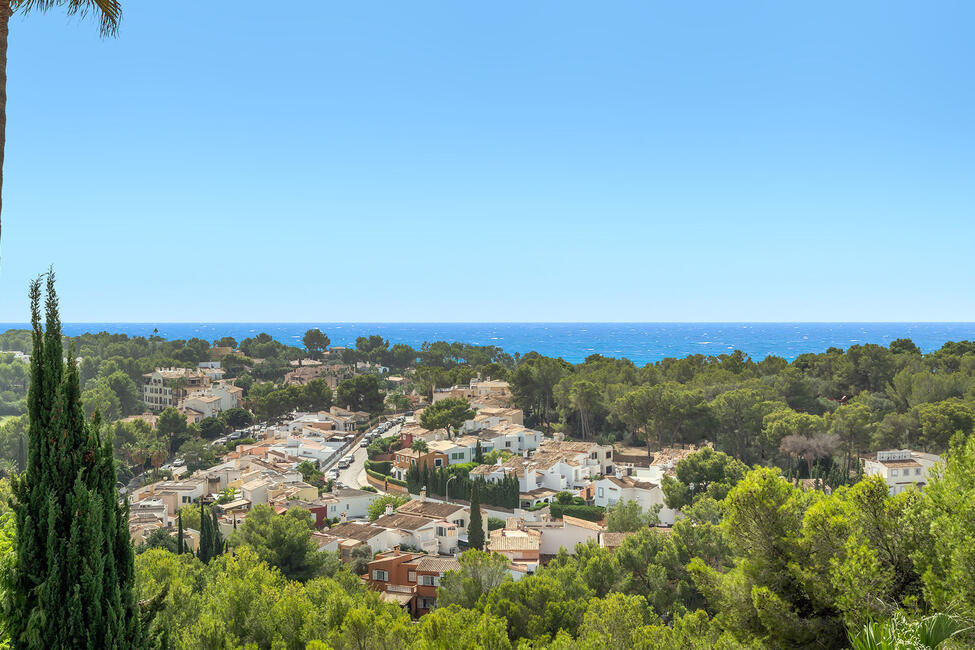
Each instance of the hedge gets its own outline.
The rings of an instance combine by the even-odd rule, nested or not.
[[[406,487],[406,482],[398,479],[394,477],[382,474],[374,470],[366,469],[366,473],[370,476],[379,480],[383,481],[387,481],[391,484],[396,485],[403,487]]]
[[[600,522],[604,517],[605,512],[604,508],[598,506],[576,505],[566,505],[555,503],[549,504],[551,508],[550,513],[553,518],[560,518],[566,515],[594,522]]]
[[[365,465],[366,469],[370,469],[384,475],[388,475],[391,473],[392,465],[392,461],[376,461],[366,460]]]

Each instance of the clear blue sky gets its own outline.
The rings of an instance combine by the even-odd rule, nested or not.
[[[0,284],[0,321],[24,321],[26,281],[53,262],[59,274],[65,321],[804,321],[975,320],[975,39],[975,2],[951,2],[682,2],[264,2],[208,0],[185,7],[161,2],[128,0],[119,39],[99,40],[95,24],[53,13],[13,18],[9,50],[8,129]]]

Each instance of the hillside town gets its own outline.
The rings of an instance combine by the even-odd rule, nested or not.
[[[512,580],[531,575],[562,552],[572,555],[579,544],[614,550],[643,526],[666,534],[683,513],[671,506],[662,487],[666,478],[675,479],[680,461],[714,451],[709,442],[656,449],[578,440],[525,427],[523,410],[514,406],[508,381],[473,378],[469,384],[434,390],[429,399],[410,394],[410,408],[377,416],[336,406],[320,411],[293,411],[280,418],[242,428],[214,441],[214,447],[235,440],[243,441],[212,465],[191,472],[178,456],[163,467],[168,477],[128,488],[130,536],[135,547],[145,546],[155,533],[182,534],[185,547],[194,552],[201,544],[201,531],[176,525],[182,508],[203,505],[212,508],[220,534],[227,539],[257,507],[267,507],[280,516],[297,507],[311,513],[317,550],[333,553],[346,563],[365,557],[361,581],[416,618],[436,608],[437,588],[445,572],[459,570],[458,555],[474,547],[504,556]],[[192,424],[242,406],[241,389],[224,380],[219,362],[205,362],[198,369],[160,368],[144,375],[143,398],[150,412],[129,419],[153,422],[159,412],[173,407]],[[912,486],[923,488],[939,456],[910,450],[883,450],[861,458],[864,475],[881,477],[893,496]],[[308,360],[284,376],[292,386],[326,378],[332,386],[363,371],[388,372],[385,367],[318,363]],[[468,415],[453,428],[427,429],[422,425],[424,410],[447,401],[462,404]],[[637,526],[622,531],[607,526],[607,513],[626,507],[634,513]],[[485,503],[486,489],[504,484],[518,487],[515,501]],[[795,479],[803,489],[829,492],[831,488],[817,479]],[[447,477],[441,491],[415,479],[439,474]],[[472,512],[472,485],[481,486],[483,496]]]

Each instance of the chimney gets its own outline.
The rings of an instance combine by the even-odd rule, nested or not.
[[[347,519],[347,514],[346,512],[342,512],[341,514],[340,512],[340,522],[342,523],[346,523]]]
[[[419,500],[422,502],[426,502],[427,491],[425,487],[421,489],[419,496]]]
[[[385,508],[385,515],[391,515],[394,513],[394,509],[392,505],[393,504],[387,504]]]

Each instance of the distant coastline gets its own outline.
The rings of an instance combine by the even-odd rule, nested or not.
[[[201,338],[211,341],[228,335],[240,340],[264,331],[283,343],[299,345],[302,334],[311,327],[318,327],[328,334],[333,346],[354,346],[356,337],[380,334],[392,344],[405,343],[418,348],[425,342],[441,340],[482,345],[495,345],[512,354],[534,351],[576,363],[593,354],[627,358],[640,365],[670,357],[679,358],[694,354],[717,355],[739,349],[758,360],[773,354],[791,360],[805,352],[822,352],[831,347],[847,348],[855,344],[874,343],[886,346],[896,338],[911,338],[925,353],[935,350],[948,341],[975,340],[975,323],[65,323],[62,328],[67,336],[104,331],[132,336],[151,336],[156,328],[159,335],[167,339]],[[0,332],[28,326],[24,323],[0,323]]]

